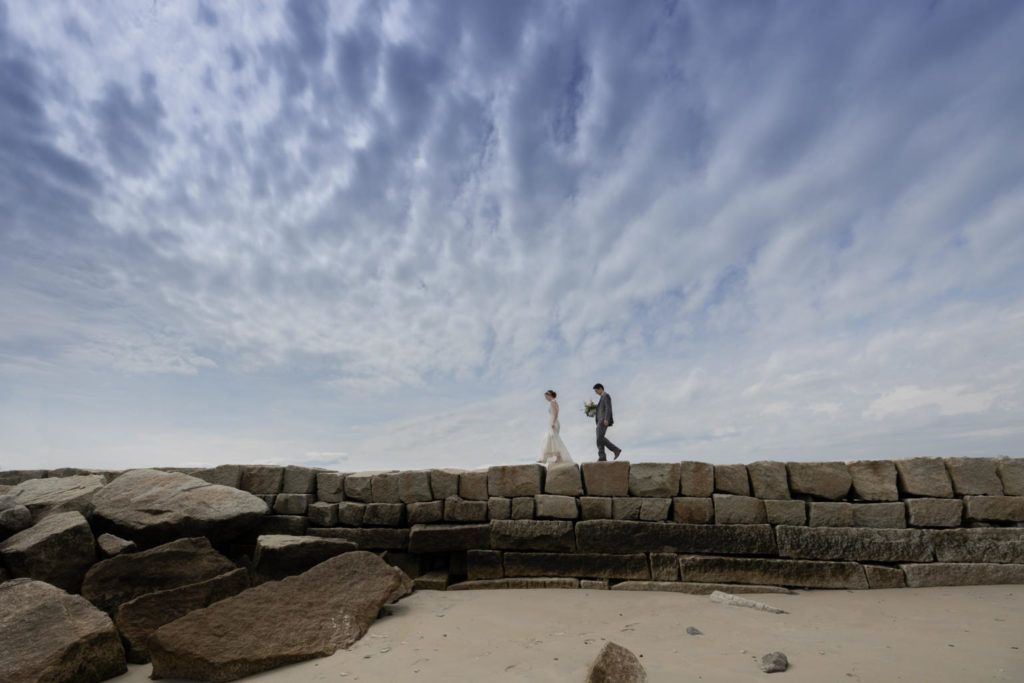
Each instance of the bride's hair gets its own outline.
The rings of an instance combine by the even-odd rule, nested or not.
[[[545,393],[551,396],[552,398],[556,398],[557,397],[557,393],[553,390],[550,389]]]

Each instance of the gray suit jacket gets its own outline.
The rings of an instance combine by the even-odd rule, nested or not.
[[[609,427],[614,424],[612,410],[612,403],[610,395],[605,391],[601,396],[597,406],[595,418],[596,423],[599,425],[603,423],[607,419]]]

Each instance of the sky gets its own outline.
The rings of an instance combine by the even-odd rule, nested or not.
[[[577,462],[595,459],[594,426],[581,409],[599,381],[613,398],[616,423],[607,434],[635,461],[847,460],[920,456],[1024,456],[1024,71],[1024,4],[1016,1],[597,1],[156,2],[0,0],[0,468],[195,466],[228,463],[308,464],[346,471],[526,463],[537,459],[547,420],[546,389],[558,391],[563,437]]]

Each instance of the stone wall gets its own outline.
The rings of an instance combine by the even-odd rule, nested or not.
[[[245,490],[263,499],[271,512],[261,522],[260,533],[330,537],[352,541],[362,549],[386,552],[388,559],[414,577],[421,588],[451,588],[545,586],[707,592],[711,590],[762,590],[766,587],[867,588],[1024,582],[1024,458],[917,458],[908,460],[804,463],[757,462],[746,465],[712,465],[698,462],[654,463],[607,462],[545,467],[538,465],[497,466],[475,471],[443,470],[344,473],[297,467],[228,465],[202,470],[176,469],[204,480]],[[82,474],[82,470],[0,472],[0,491],[25,479]]]

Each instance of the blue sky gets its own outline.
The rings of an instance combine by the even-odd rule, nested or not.
[[[1024,455],[1024,71],[1020,67],[1024,6],[1021,2],[365,2],[24,2],[0,3],[0,467],[192,465],[232,462],[309,463],[345,470],[483,465],[534,460],[546,421],[545,388],[560,392],[564,439],[577,460],[594,459],[593,427],[579,408],[597,380],[614,396],[617,424],[609,434],[632,460],[733,462],[953,455]]]

